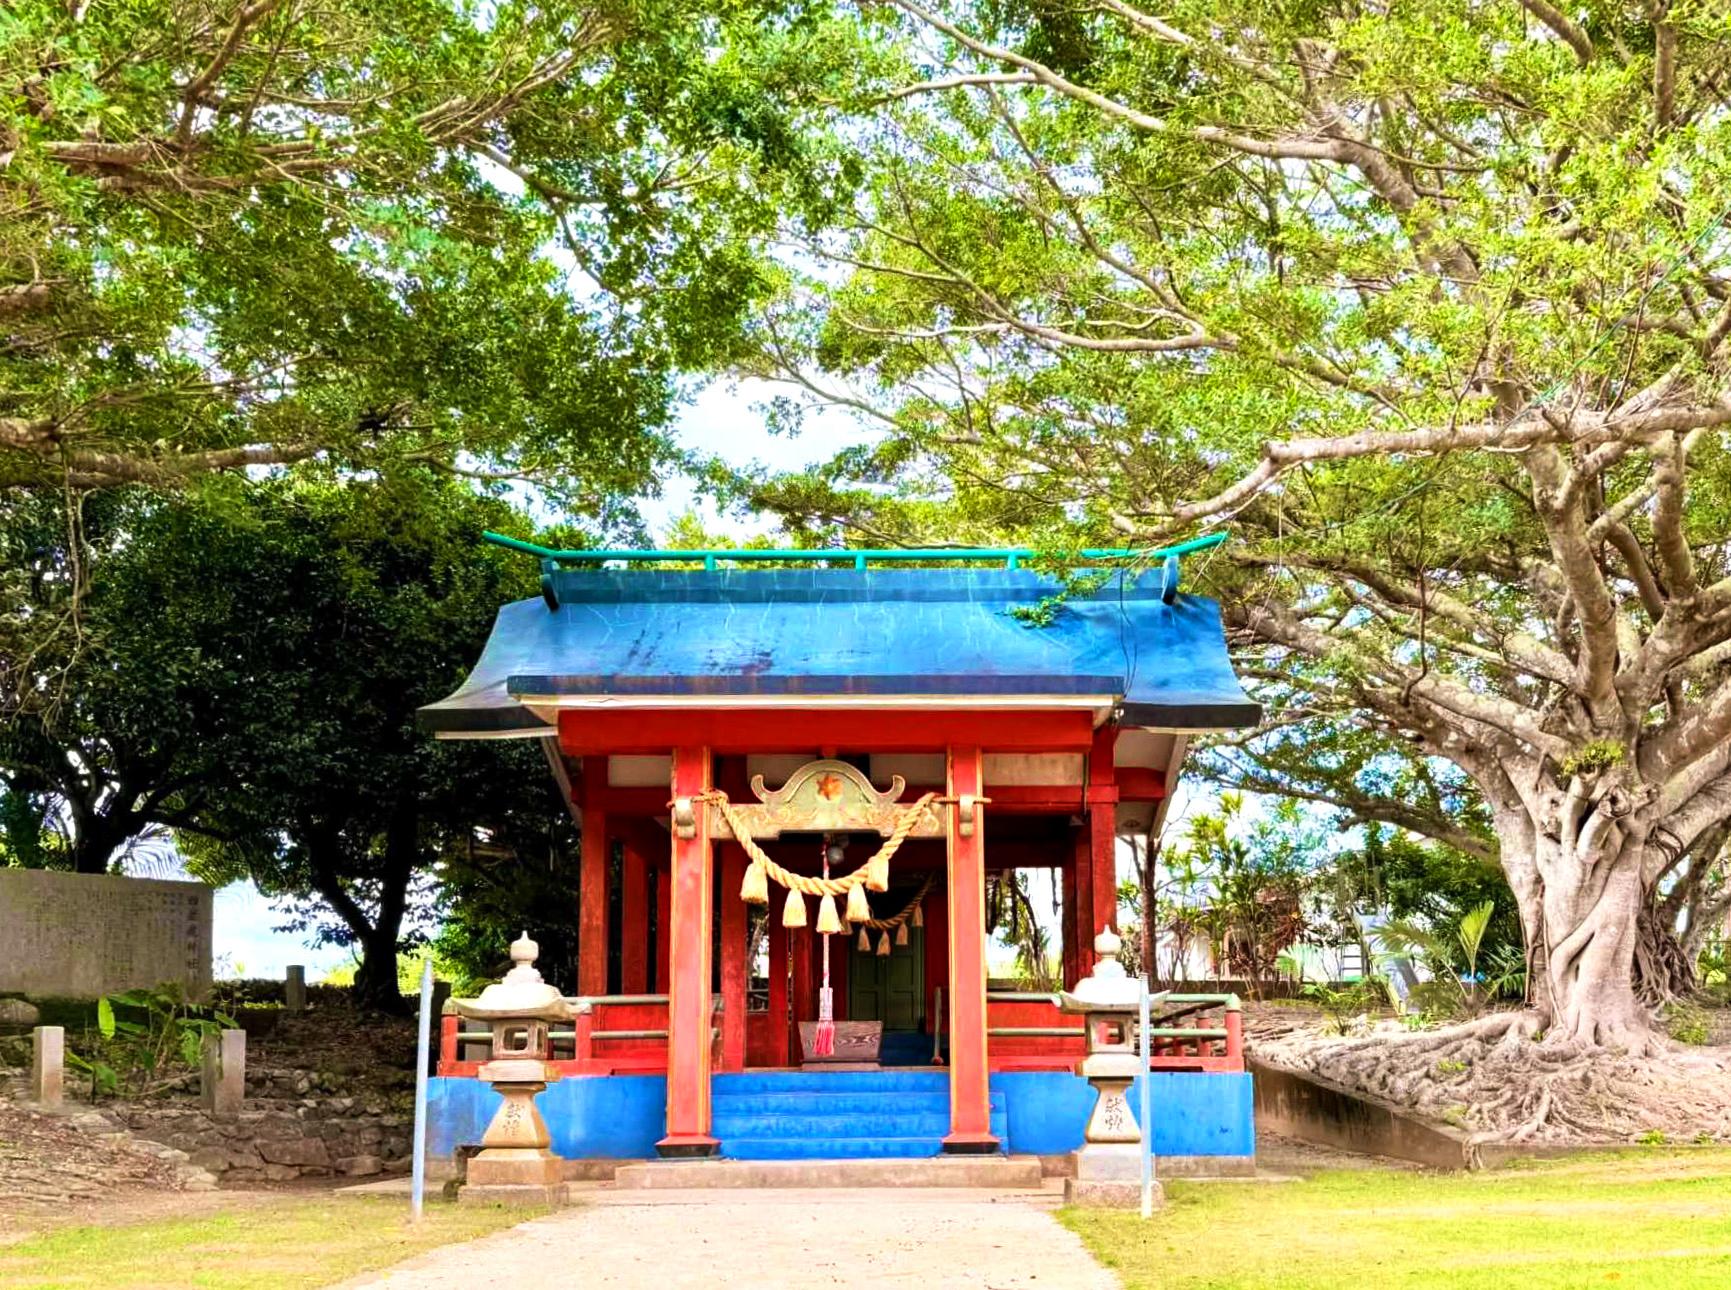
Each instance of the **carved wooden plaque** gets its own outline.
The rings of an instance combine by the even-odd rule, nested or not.
[[[902,776],[895,776],[888,791],[880,793],[860,770],[840,760],[816,760],[797,768],[780,789],[767,790],[761,775],[754,776],[750,788],[759,801],[734,803],[731,810],[754,838],[776,838],[787,832],[873,832],[888,837],[909,805],[899,802],[906,788]],[[937,805],[925,806],[908,836],[918,838],[944,837],[944,820]],[[733,831],[719,809],[711,807],[709,821],[711,838],[733,838]]]

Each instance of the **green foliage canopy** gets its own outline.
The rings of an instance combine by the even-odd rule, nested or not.
[[[621,494],[653,491],[678,371],[714,365],[736,351],[744,313],[767,287],[754,237],[780,218],[820,212],[850,181],[839,155],[807,147],[794,118],[801,96],[847,53],[845,39],[768,4],[691,5],[680,0],[472,5],[455,0],[305,5],[276,0],[139,0],[121,5],[25,0],[0,10],[0,488],[173,484],[214,471],[316,458],[363,469],[412,460],[449,470],[535,478],[577,515],[602,516]]]
[[[1389,6],[1179,0],[1155,13],[1123,0],[1061,13],[1045,5],[892,0],[913,50],[901,79],[864,85],[873,183],[848,234],[810,248],[829,269],[794,284],[765,321],[764,369],[864,413],[891,433],[808,473],[737,481],[743,495],[810,529],[906,541],[1020,539],[1058,552],[1111,541],[1152,542],[1202,523],[1231,524],[1240,541],[1186,572],[1224,597],[1229,626],[1277,721],[1345,721],[1457,764],[1478,789],[1538,961],[1534,998],[1558,1039],[1644,1043],[1649,1021],[1631,991],[1637,912],[1695,839],[1731,812],[1731,381],[1731,114],[1721,88],[1731,70],[1731,28],[1722,6],[1430,1]]]

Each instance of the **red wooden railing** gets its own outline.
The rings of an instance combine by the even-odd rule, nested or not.
[[[570,1028],[552,1028],[545,1059],[563,1075],[665,1073],[667,1062],[667,995],[623,995],[572,999],[578,1013]],[[1241,1000],[1234,994],[1169,994],[1158,1006],[1150,1032],[1151,1070],[1242,1072],[1244,1068]],[[991,1070],[1074,1070],[1086,1051],[1081,1017],[1060,1012],[1056,994],[988,992],[988,1051]],[[491,1030],[448,1009],[441,1018],[438,1075],[475,1076],[491,1047]],[[719,1025],[711,1028],[719,1068]],[[718,1015],[723,1001],[717,996],[713,1008]]]
[[[555,1027],[549,1030],[549,1042],[543,1058],[562,1075],[591,1075],[663,1073],[667,1070],[667,995],[622,995],[569,998],[577,1013],[570,1027]],[[491,1050],[491,1030],[482,1023],[462,1018],[448,1005],[440,1020],[440,1046],[437,1073],[442,1076],[475,1076]],[[720,1027],[712,1026],[712,1044],[719,1045]],[[713,1000],[713,1012],[720,1013],[723,1001],[718,997]]]
[[[1244,1071],[1241,1001],[1233,994],[1170,994],[1157,1005],[1150,1032],[1150,1069],[1231,1073]],[[1056,994],[988,992],[988,1028],[990,1063],[993,1070],[1073,1070],[1086,1052],[1082,1017],[1060,1012]]]

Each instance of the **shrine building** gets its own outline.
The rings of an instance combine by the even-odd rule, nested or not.
[[[1026,567],[1031,551],[562,552],[488,535],[542,559],[542,597],[505,605],[468,680],[420,716],[437,738],[538,740],[581,830],[576,1019],[551,1033],[549,1059],[561,1077],[538,1097],[557,1154],[574,1159],[701,1157],[821,1159],[1008,1152],[1049,1157],[1075,1148],[1093,1095],[1074,1070],[1083,1050],[1080,1018],[1059,1013],[1055,994],[1091,971],[1095,935],[1118,922],[1119,844],[1159,829],[1192,737],[1258,721],[1229,663],[1217,604],[1180,590],[1181,558],[1213,546],[1218,536],[1161,552],[1083,552],[1100,576],[1077,588]],[[1239,1171],[1252,1161],[1251,1098],[1236,997],[1173,994],[1152,1029],[1156,1152],[1163,1162]],[[430,1116],[435,1156],[477,1141],[495,1096],[474,1076],[488,1039],[446,1014]],[[1055,979],[1042,991],[1009,976],[1011,954],[987,930],[991,893],[1015,870],[1045,870],[1043,922],[1056,924]]]

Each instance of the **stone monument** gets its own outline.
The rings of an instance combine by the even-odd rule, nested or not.
[[[525,933],[509,947],[513,966],[501,982],[488,986],[477,999],[451,1001],[458,1014],[490,1023],[493,1037],[491,1059],[479,1066],[478,1076],[502,1095],[502,1102],[482,1137],[481,1149],[468,1163],[465,1184],[458,1194],[461,1203],[561,1204],[567,1196],[559,1159],[550,1150],[550,1135],[533,1099],[559,1076],[544,1060],[549,1022],[571,1020],[574,1009],[534,967],[539,947]]]
[[[95,998],[105,994],[177,982],[192,999],[202,999],[211,982],[213,889],[203,883],[0,867],[0,992],[39,997]]]
[[[1065,1180],[1066,1204],[1100,1207],[1134,1207],[1141,1202],[1141,1131],[1128,1104],[1127,1091],[1142,1068],[1136,1033],[1142,984],[1129,977],[1117,958],[1123,943],[1109,928],[1103,928],[1094,943],[1098,959],[1092,973],[1060,996],[1060,1010],[1085,1016],[1086,1053],[1078,1070],[1096,1090],[1096,1100],[1085,1130],[1084,1146],[1073,1154],[1076,1175]],[[1163,1203],[1159,1183],[1153,1184],[1155,1206]],[[1159,1003],[1167,996],[1163,993],[1151,997],[1151,1003]]]

